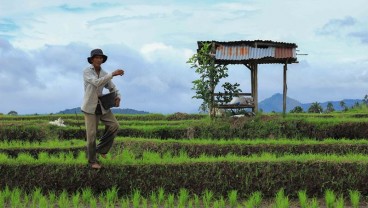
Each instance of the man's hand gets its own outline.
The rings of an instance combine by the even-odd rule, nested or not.
[[[117,97],[115,99],[115,107],[119,107],[120,105],[120,99],[121,98]]]
[[[114,76],[121,75],[121,77],[124,73],[124,70],[120,69],[115,70],[112,74]]]

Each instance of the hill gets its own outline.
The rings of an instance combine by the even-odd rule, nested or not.
[[[259,104],[258,108],[263,110],[265,112],[271,112],[273,111],[278,112],[282,112],[283,110],[283,96],[281,93],[277,93],[268,98],[267,98],[259,103]],[[289,97],[287,97],[286,102],[286,108],[287,112],[288,112],[297,106],[303,106],[301,105],[303,104],[298,101]]]
[[[125,109],[116,108],[112,108],[112,112],[116,114],[149,114],[149,112],[144,111],[140,111],[132,109],[127,108]],[[78,108],[66,109],[57,113],[58,114],[73,114],[78,113],[76,114],[82,113],[82,112],[80,107],[76,107]]]
[[[263,101],[259,102],[259,109],[262,109],[264,113],[265,112],[282,112],[283,99],[283,95],[281,93],[277,93],[268,98],[264,99]],[[287,108],[287,112],[288,112],[297,106],[298,106],[302,107],[304,111],[307,111],[309,107],[310,107],[312,103],[302,103],[297,100],[287,97],[286,102]],[[327,102],[320,103],[320,104],[324,110],[327,108],[327,104],[330,102],[332,103],[335,110],[339,111],[343,110],[339,103],[342,101],[325,101]],[[360,99],[345,99],[343,100],[346,106],[350,108],[356,103],[360,103],[363,101]]]

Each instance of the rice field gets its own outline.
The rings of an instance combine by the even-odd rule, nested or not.
[[[0,198],[0,207],[363,207],[367,206],[368,189],[365,185],[368,179],[368,141],[363,130],[368,123],[368,113],[364,111],[329,114],[331,115],[308,114],[288,115],[284,117],[273,114],[241,119],[218,119],[211,121],[206,115],[161,115],[157,114],[140,116],[117,115],[121,131],[106,159],[100,158],[103,168],[99,171],[88,169],[85,148],[86,143],[83,137],[84,123],[82,115],[7,116],[0,116]],[[60,117],[68,127],[53,126],[48,123]],[[333,136],[336,131],[340,131],[347,137]]]

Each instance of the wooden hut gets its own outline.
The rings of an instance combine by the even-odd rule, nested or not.
[[[258,64],[283,64],[283,111],[285,114],[286,108],[287,84],[287,64],[298,63],[296,56],[297,45],[294,43],[277,42],[268,40],[254,40],[252,41],[245,40],[241,41],[232,41],[228,42],[212,41],[198,41],[198,50],[202,47],[204,43],[212,43],[212,55],[214,56],[216,64],[243,64],[251,71],[251,93],[248,93],[253,99],[255,105],[247,107],[251,107],[253,112],[258,112]]]

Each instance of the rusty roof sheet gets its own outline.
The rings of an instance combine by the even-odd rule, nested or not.
[[[262,64],[273,63],[297,63],[296,52],[297,44],[292,43],[256,40],[257,41],[235,41],[229,42],[207,41],[199,41],[198,44],[199,50],[204,43],[211,43],[215,45],[214,55],[217,63],[222,64],[237,64],[258,63]]]

